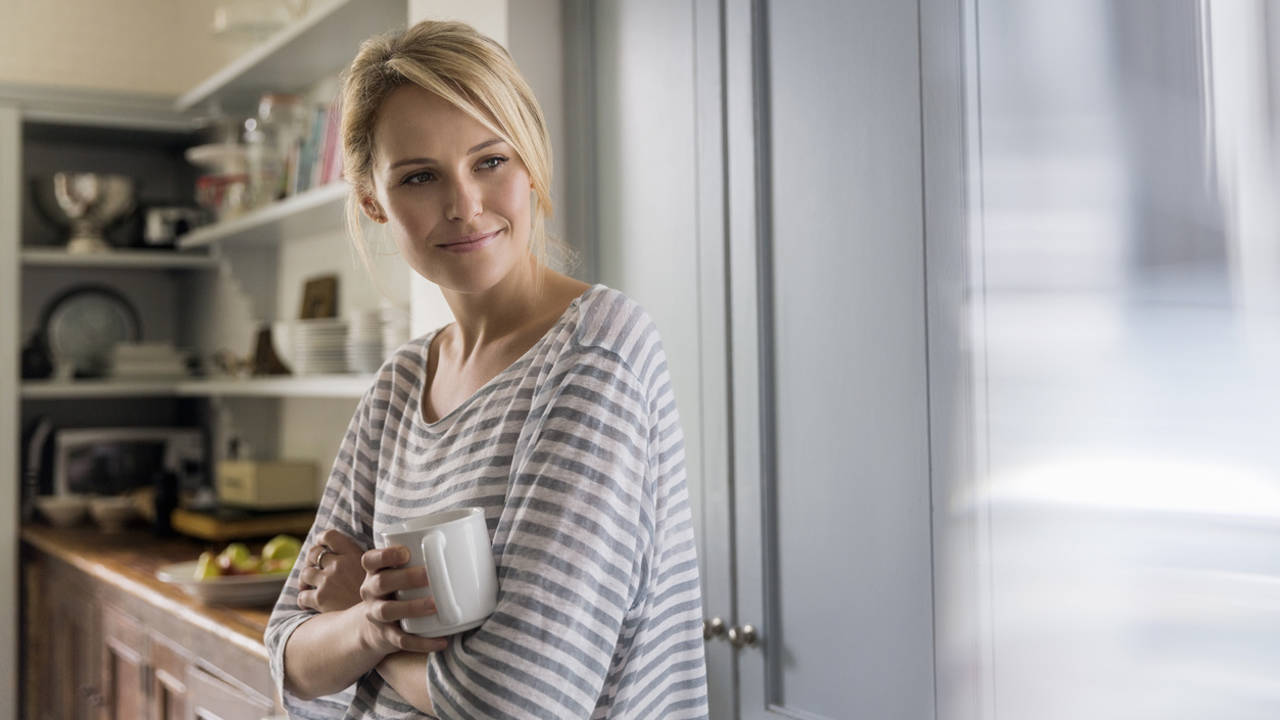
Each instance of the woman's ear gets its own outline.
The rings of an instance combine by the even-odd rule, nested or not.
[[[360,206],[365,215],[375,222],[381,224],[387,223],[387,217],[375,199],[368,196],[363,196],[360,201]]]

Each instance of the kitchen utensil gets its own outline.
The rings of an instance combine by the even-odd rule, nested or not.
[[[402,545],[409,550],[410,559],[406,566],[426,566],[430,587],[398,591],[398,599],[405,600],[433,596],[437,609],[437,614],[400,620],[403,631],[429,637],[438,637],[455,634],[479,626],[496,609],[497,595],[496,570],[483,511],[477,507],[430,514],[393,525],[381,532],[379,547]]]
[[[86,498],[75,496],[53,495],[35,497],[35,506],[51,525],[58,527],[67,527],[79,524],[84,518],[88,509],[88,503]]]

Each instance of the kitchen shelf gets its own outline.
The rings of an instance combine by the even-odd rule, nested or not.
[[[349,189],[345,181],[337,181],[299,194],[248,213],[237,218],[201,227],[179,238],[178,249],[187,250],[208,246],[215,243],[232,243],[275,244],[288,237],[301,237],[342,227],[344,221],[342,213]]]
[[[21,391],[22,399],[68,399],[146,397],[267,397],[290,398],[360,398],[375,380],[372,374],[343,374],[338,375],[292,376],[240,379],[189,379],[158,381],[85,380],[77,381],[23,381]]]
[[[301,90],[327,74],[335,74],[345,68],[355,56],[361,42],[373,35],[404,27],[408,16],[407,0],[330,0],[316,5],[306,16],[278,32],[263,43],[227,65],[176,100],[175,110],[184,112],[202,104],[216,104],[227,110],[255,108],[260,95],[266,92],[291,92]]]
[[[107,253],[85,254],[71,254],[62,249],[22,249],[20,256],[22,264],[27,267],[131,268],[138,269],[215,270],[218,266],[217,259],[201,254],[181,254],[165,250],[148,251],[144,250],[117,250]]]

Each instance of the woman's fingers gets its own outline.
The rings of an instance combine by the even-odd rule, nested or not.
[[[407,633],[395,626],[388,626],[394,635],[390,642],[400,650],[405,651],[425,653],[442,651],[448,647],[448,638],[429,638]]]
[[[354,539],[338,530],[331,528],[322,532],[318,539],[318,544],[329,547],[334,553],[351,554],[359,554],[364,550]]]
[[[319,607],[316,600],[316,592],[313,588],[299,591],[297,598],[297,604],[300,608],[310,610],[319,611]]]
[[[363,553],[361,557],[361,564],[366,573],[373,573],[386,568],[398,567],[408,562],[409,556],[407,548],[400,546],[389,546],[384,548],[376,548]]]
[[[426,568],[419,566],[405,568],[386,569],[367,576],[362,591],[369,598],[383,597],[398,591],[426,587],[428,583]]]
[[[421,617],[437,613],[433,599],[428,597],[408,600],[395,600],[389,599],[368,601],[366,605],[366,614],[369,619],[383,624],[394,623],[402,619]]]
[[[321,577],[321,571],[309,564],[303,567],[299,574],[299,582],[300,586],[308,588],[313,588],[317,586]]]

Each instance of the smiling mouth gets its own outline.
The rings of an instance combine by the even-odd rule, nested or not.
[[[482,242],[498,234],[501,231],[492,231],[485,233],[476,233],[462,237],[457,240],[446,243],[442,243],[436,246],[441,248],[458,247],[473,245]]]

